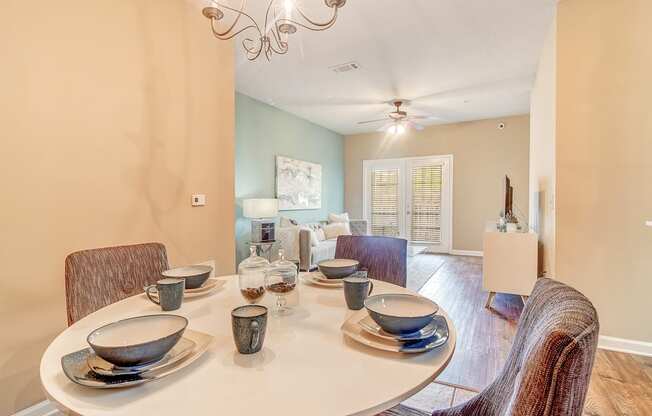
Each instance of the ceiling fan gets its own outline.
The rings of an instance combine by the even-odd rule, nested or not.
[[[409,128],[416,130],[423,130],[424,126],[414,121],[417,120],[428,120],[433,118],[433,117],[421,115],[408,115],[407,111],[401,109],[402,106],[409,105],[409,101],[399,99],[395,99],[388,102],[395,107],[395,111],[389,112],[385,118],[358,122],[358,124],[365,124],[376,123],[385,121],[387,123],[377,130],[393,134],[402,134]]]

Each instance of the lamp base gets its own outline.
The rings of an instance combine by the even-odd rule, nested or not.
[[[275,224],[273,221],[261,219],[252,220],[251,227],[251,242],[258,243],[271,242],[275,241]]]

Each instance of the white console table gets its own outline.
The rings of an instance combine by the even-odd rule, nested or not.
[[[533,232],[499,232],[494,221],[486,225],[483,243],[483,287],[489,293],[485,307],[490,308],[496,293],[506,293],[520,295],[525,303],[532,290],[537,278],[538,244],[538,235]]]

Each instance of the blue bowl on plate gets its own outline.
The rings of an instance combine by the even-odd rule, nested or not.
[[[98,356],[119,367],[131,367],[151,363],[159,360],[175,346],[182,336],[188,324],[188,320],[184,317],[176,315],[158,314],[152,315],[135,317],[111,323],[95,330],[88,335],[87,342]]]
[[[372,319],[386,332],[392,334],[408,334],[416,332],[420,330],[430,323],[438,311],[439,308],[437,304],[423,297],[407,294],[381,294],[368,297],[365,301],[364,305]]]
[[[359,262],[351,259],[332,259],[328,260],[325,260],[318,263],[318,269],[323,275],[329,279],[340,279],[349,276],[357,271],[359,267]]]
[[[185,279],[185,289],[195,289],[201,287],[208,279],[213,269],[211,266],[203,265],[195,265],[191,266],[188,266],[167,270],[161,273],[165,278],[170,278]]]

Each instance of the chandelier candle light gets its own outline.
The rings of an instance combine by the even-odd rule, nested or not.
[[[242,32],[248,35],[241,43],[249,60],[254,61],[263,54],[269,61],[273,54],[286,54],[288,50],[288,36],[295,33],[299,27],[313,31],[323,31],[332,27],[338,18],[338,10],[345,5],[346,0],[324,0],[325,5],[333,10],[329,20],[322,22],[318,22],[311,19],[298,7],[295,0],[269,0],[263,24],[259,24],[251,15],[246,12],[247,0],[242,0],[240,7],[235,8],[219,2],[212,1],[212,5],[203,9],[203,15],[211,20],[211,28],[215,37],[222,40],[231,39]]]

